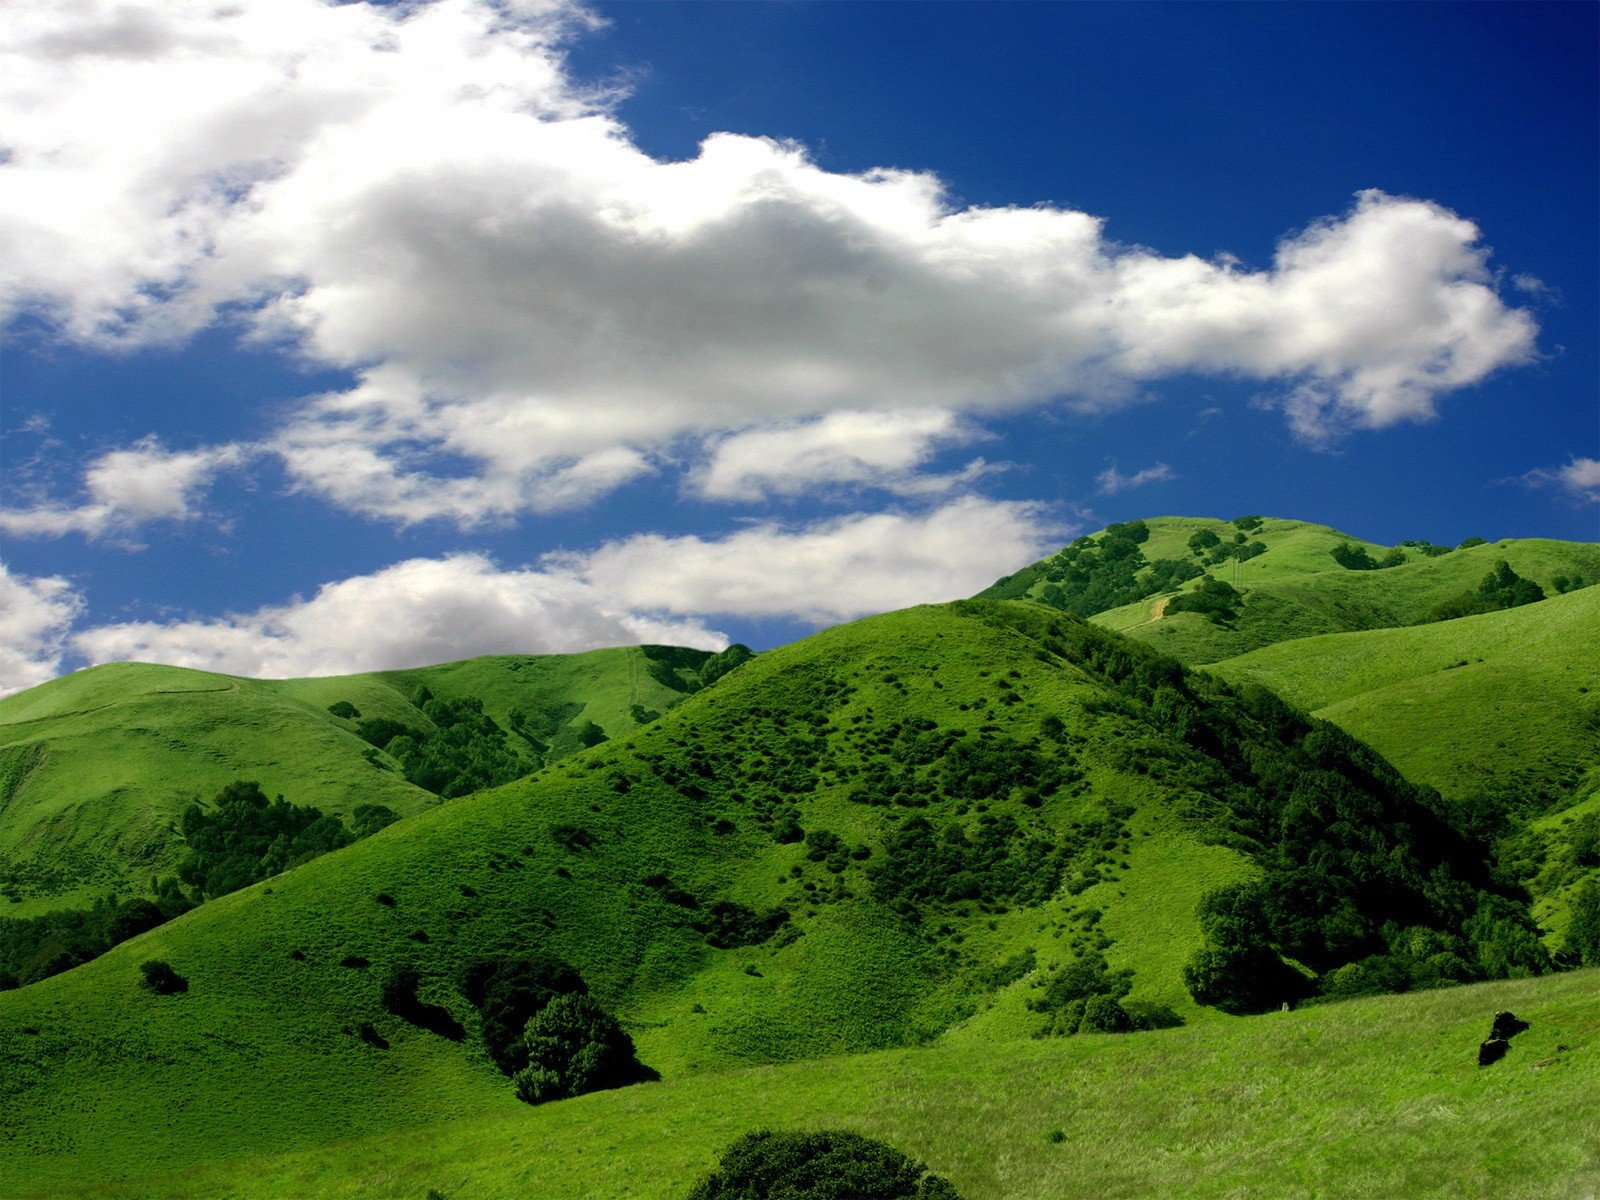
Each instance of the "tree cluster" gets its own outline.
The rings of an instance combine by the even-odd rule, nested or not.
[[[1519,575],[1502,559],[1480,582],[1476,589],[1439,605],[1425,618],[1429,623],[1524,606],[1545,599],[1544,589],[1537,583]]]

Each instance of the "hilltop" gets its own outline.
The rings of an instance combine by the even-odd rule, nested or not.
[[[1474,847],[1440,819],[1428,794],[1332,727],[1308,722],[1261,689],[1236,690],[1083,622],[1027,603],[967,602],[898,612],[829,630],[747,662],[645,727],[580,751],[525,779],[430,809],[278,877],[213,901],[74,970],[0,996],[2,1189],[89,1177],[124,1179],[506,1110],[511,1089],[482,1042],[487,1027],[462,980],[473,965],[539,950],[567,961],[632,1034],[640,1059],[670,1082],[720,1070],[948,1039],[985,1045],[1077,1028],[1093,1006],[1107,1020],[1226,1025],[1225,1011],[1271,1008],[1318,987],[1335,996],[1394,986],[1394,970],[1424,983],[1543,966],[1530,926],[1510,899],[1490,895]],[[140,987],[140,962],[167,962],[187,989],[165,996]],[[1381,982],[1364,960],[1375,953],[1386,963]]]
[[[1183,517],[1160,517],[1108,527],[989,587],[980,597],[1032,599],[1079,613],[1192,665],[1211,663],[1280,642],[1331,633],[1410,626],[1428,621],[1442,606],[1470,592],[1502,561],[1552,595],[1600,582],[1600,544],[1514,538],[1448,548],[1417,541],[1386,548],[1314,523],[1251,516],[1233,521]],[[1195,596],[1209,580],[1224,583],[1240,595],[1220,611],[1187,610],[1175,598]],[[1102,552],[1108,540],[1115,544],[1110,559]]]
[[[712,654],[666,647],[627,647],[572,655],[487,657],[419,669],[306,679],[256,680],[159,665],[128,663],[89,668],[0,700],[0,916],[20,916],[84,904],[108,890],[144,893],[155,875],[171,870],[178,849],[174,823],[187,805],[208,800],[234,779],[255,780],[270,794],[345,817],[361,804],[382,805],[405,817],[440,803],[442,796],[408,779],[404,766],[370,740],[373,720],[424,733],[438,728],[420,706],[426,694],[445,700],[477,700],[504,736],[500,755],[524,774],[601,739],[626,733],[674,706],[698,684],[697,675]]]

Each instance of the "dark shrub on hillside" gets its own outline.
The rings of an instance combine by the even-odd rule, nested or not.
[[[351,703],[345,700],[340,700],[328,706],[327,712],[339,718],[349,720],[359,719],[361,715],[360,711]]]
[[[1600,882],[1592,878],[1583,882],[1578,888],[1573,898],[1565,945],[1567,953],[1581,966],[1600,966]]]
[[[1545,599],[1545,593],[1540,585],[1516,574],[1506,561],[1500,561],[1481,581],[1476,589],[1437,606],[1426,619],[1431,622],[1455,619],[1461,617],[1518,607]]]
[[[731,948],[759,944],[767,940],[788,921],[790,913],[782,908],[774,908],[761,912],[736,902],[719,900],[708,906],[694,927],[702,933],[707,943],[716,948]]]
[[[1310,990],[1306,980],[1283,961],[1274,946],[1273,897],[1266,884],[1258,881],[1232,885],[1210,893],[1202,901],[1198,912],[1204,943],[1183,970],[1186,985],[1197,1002],[1237,1014],[1266,1011],[1303,998]]]
[[[465,1035],[464,1029],[443,1006],[423,1002],[418,995],[421,982],[419,973],[410,969],[400,969],[391,973],[384,982],[380,995],[382,1004],[385,1010],[411,1024],[453,1041],[460,1041]]]
[[[1232,524],[1238,529],[1247,533],[1259,530],[1265,522],[1261,516],[1248,515],[1233,519]]]
[[[1478,536],[1473,536],[1465,539],[1457,545],[1456,549],[1466,549],[1487,544],[1486,539]]]
[[[1024,830],[1011,815],[982,814],[972,829],[955,822],[936,826],[921,815],[910,817],[886,836],[882,861],[868,871],[875,899],[901,911],[911,911],[918,903],[975,900],[985,905],[1015,903],[1026,906],[1041,903],[1055,892],[1062,879],[1064,855],[1050,840]]]
[[[384,749],[396,738],[402,736],[424,736],[411,727],[393,719],[385,717],[375,717],[362,720],[357,728],[358,735],[378,749]]]
[[[482,701],[472,697],[449,699],[428,698],[419,707],[434,727],[428,731],[405,730],[382,745],[400,763],[407,780],[426,790],[449,799],[514,781],[543,765],[513,750],[504,731],[484,712]],[[363,731],[372,722],[363,722]]]
[[[1210,530],[1201,530],[1192,535],[1188,540],[1187,544],[1192,552],[1198,555],[1221,544],[1221,539],[1218,534]]]
[[[142,986],[160,995],[170,995],[186,992],[188,988],[188,981],[169,964],[159,960],[150,960],[141,964]]]
[[[746,1134],[726,1149],[716,1169],[690,1192],[688,1200],[960,1200],[949,1181],[929,1173],[925,1165],[877,1140],[842,1131],[796,1132],[760,1132]]]
[[[1231,622],[1237,618],[1236,606],[1242,601],[1242,595],[1224,580],[1209,578],[1196,589],[1173,597],[1167,604],[1167,614],[1188,611],[1204,614],[1214,623]]]
[[[352,834],[357,839],[369,836],[399,820],[399,815],[388,806],[373,804],[363,804],[355,807],[352,813]]]
[[[1334,560],[1341,566],[1350,570],[1377,570],[1380,565],[1365,548],[1355,546],[1347,542],[1338,544],[1330,553]]]
[[[488,1053],[502,1071],[509,1076],[528,1064],[520,1039],[529,1019],[557,996],[584,994],[588,989],[576,969],[552,955],[535,952],[517,958],[485,961],[470,966],[461,980],[461,994],[480,1011],[482,1036]]]
[[[214,898],[235,891],[349,843],[353,838],[338,816],[326,816],[316,809],[287,803],[281,796],[270,802],[257,783],[243,780],[223,787],[210,808],[191,804],[181,815],[180,826],[188,851],[178,868],[178,877],[205,898]]]
[[[632,1040],[611,1015],[588,994],[567,994],[554,997],[527,1022],[520,1040],[525,1066],[512,1076],[518,1097],[529,1104],[536,1104],[634,1083],[653,1075],[638,1062]]]
[[[1068,964],[1048,980],[1041,996],[1029,1002],[1029,1007],[1046,1015],[1046,1021],[1035,1036],[1067,1036],[1079,1033],[1120,1033],[1179,1026],[1183,1022],[1170,1007],[1143,1002],[1122,1002],[1131,987],[1132,971],[1111,971],[1099,952],[1091,952]]]

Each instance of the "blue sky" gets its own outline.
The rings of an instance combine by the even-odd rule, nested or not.
[[[1139,515],[1268,513],[1322,521],[1371,539],[1600,535],[1597,9],[1586,4],[596,4],[586,14],[559,5],[442,0],[418,11],[263,0],[228,21],[181,2],[70,15],[24,0],[3,61],[44,102],[6,120],[0,203],[0,467],[0,686],[16,687],[90,661],[134,656],[250,673],[322,673],[509,650],[563,650],[638,638],[769,645],[862,612],[969,593],[1078,529]]]

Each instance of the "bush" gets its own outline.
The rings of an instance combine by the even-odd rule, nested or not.
[[[1379,563],[1371,557],[1370,553],[1364,548],[1356,547],[1345,541],[1330,551],[1331,555],[1340,566],[1350,570],[1374,570],[1379,568]]]
[[[638,1062],[632,1040],[611,1015],[588,994],[568,994],[555,997],[527,1022],[520,1042],[527,1065],[512,1076],[518,1097],[529,1104],[536,1104],[636,1082],[647,1075]]]
[[[340,700],[328,706],[328,712],[338,718],[348,720],[360,719],[361,712],[351,703],[345,700]]]
[[[1208,530],[1201,530],[1192,535],[1188,540],[1188,545],[1192,552],[1198,555],[1221,544],[1221,539],[1215,532]]]
[[[880,1141],[844,1131],[794,1132],[759,1132],[746,1134],[725,1150],[716,1169],[690,1192],[688,1200],[959,1200],[958,1194],[947,1180],[928,1173],[926,1166]]]
[[[1572,901],[1570,919],[1566,937],[1566,951],[1582,966],[1600,966],[1600,882],[1591,877],[1579,886]]]
[[[188,991],[188,981],[169,964],[159,960],[150,960],[141,964],[142,986],[159,995],[171,995]]]
[[[503,1073],[511,1076],[528,1065],[521,1037],[530,1018],[559,996],[583,994],[588,990],[577,970],[550,954],[534,953],[519,958],[483,961],[467,969],[461,981],[461,993],[480,1011],[482,1039],[490,1056]]]
[[[1425,620],[1434,622],[1518,607],[1545,599],[1545,593],[1540,585],[1516,574],[1506,561],[1500,561],[1480,582],[1477,589],[1438,605]]]

